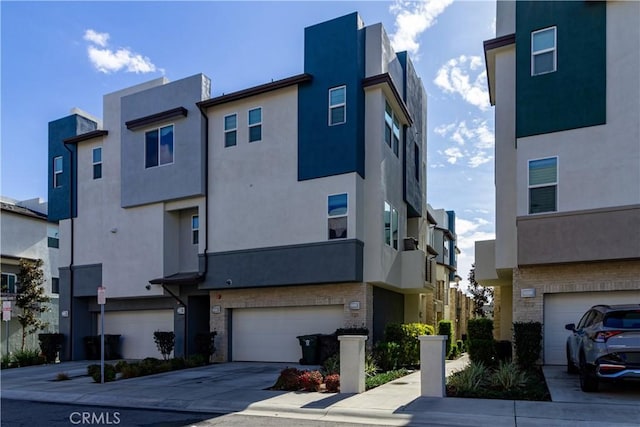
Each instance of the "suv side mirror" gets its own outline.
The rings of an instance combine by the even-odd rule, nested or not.
[[[565,329],[573,332],[574,330],[575,332],[575,325],[574,323],[570,323],[565,325]]]

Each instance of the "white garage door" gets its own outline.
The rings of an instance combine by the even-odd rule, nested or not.
[[[566,338],[571,333],[563,328],[568,322],[577,324],[584,313],[591,307],[598,304],[609,304],[640,303],[640,290],[638,291],[622,291],[598,292],[545,294],[544,299],[544,363],[552,365],[566,365]]]
[[[153,339],[153,333],[156,331],[174,331],[173,310],[141,310],[139,311],[113,312],[105,312],[105,334],[120,334],[122,355],[124,358],[141,359],[148,357],[162,358],[162,354],[158,351]]]
[[[302,355],[301,348],[295,336],[314,334],[331,334],[337,329],[343,327],[343,306],[339,305],[331,306],[261,308],[234,309],[232,315],[232,361],[243,361],[287,362],[298,363]]]

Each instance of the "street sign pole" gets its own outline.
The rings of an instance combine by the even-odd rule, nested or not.
[[[2,318],[5,323],[5,327],[6,331],[5,335],[6,337],[6,357],[10,356],[9,355],[9,323],[11,319],[11,301],[3,301],[2,307],[3,306]]]
[[[98,289],[98,304],[100,305],[101,321],[101,361],[100,365],[101,373],[101,384],[105,383],[104,378],[104,358],[105,354],[104,341],[104,309],[106,301],[106,288],[101,285]]]

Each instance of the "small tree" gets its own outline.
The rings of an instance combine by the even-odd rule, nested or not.
[[[169,356],[173,350],[175,343],[175,336],[174,332],[170,331],[154,331],[154,341],[156,344],[158,349],[162,355],[164,360],[168,360]]]
[[[493,300],[494,292],[492,288],[481,286],[475,279],[475,264],[472,264],[472,268],[470,269],[468,279],[469,283],[468,292],[470,293],[473,300],[474,306],[473,312],[476,317],[486,317],[486,314],[484,310],[484,306]]]
[[[47,327],[49,324],[41,319],[41,315],[50,309],[45,305],[51,300],[45,293],[43,286],[44,280],[44,274],[42,269],[43,261],[39,259],[33,261],[22,259],[20,261],[20,270],[17,278],[18,288],[16,298],[16,305],[23,311],[17,317],[22,327],[22,331],[21,350],[24,351],[25,343],[27,335],[32,334]]]

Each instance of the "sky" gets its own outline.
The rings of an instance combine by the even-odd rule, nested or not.
[[[427,129],[427,201],[435,209],[455,210],[457,243],[461,253],[458,259],[458,273],[465,285],[474,257],[474,241],[495,238],[494,146],[494,114],[489,102],[482,42],[495,37],[495,1],[430,0],[413,2],[401,1],[284,1],[106,2],[0,1],[0,137],[0,195],[16,199],[47,198],[47,152],[48,122],[66,116],[75,107],[102,118],[102,95],[163,76],[172,82],[201,72],[212,79],[212,97],[302,73],[303,69],[305,27],[357,11],[366,25],[382,22],[396,52],[407,50],[428,95]]]

